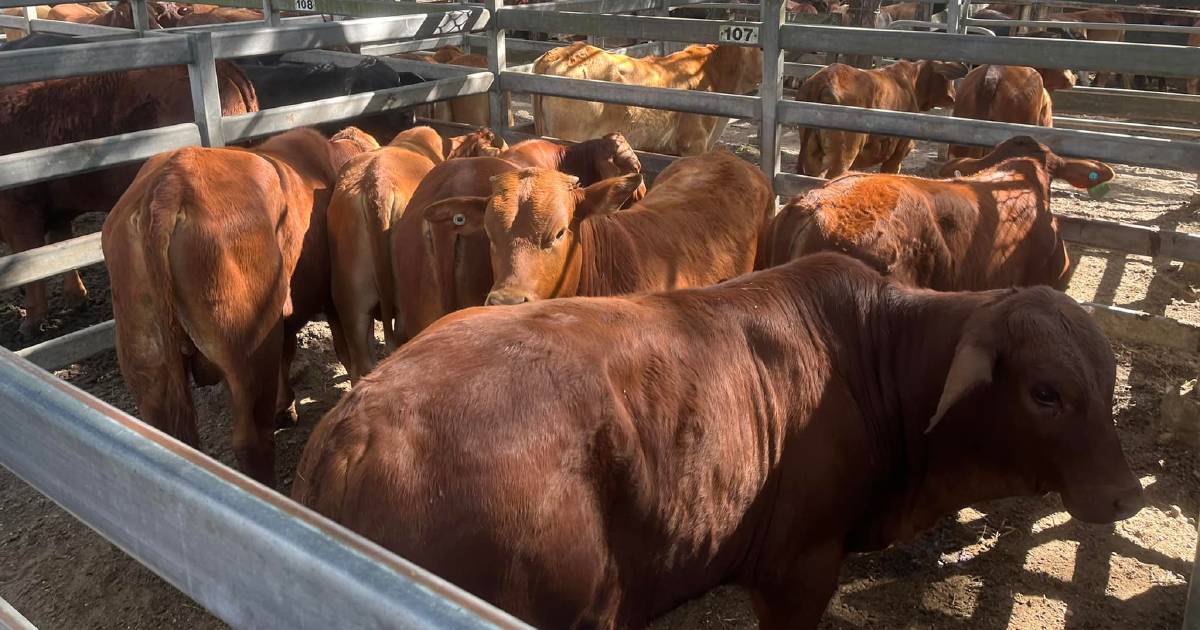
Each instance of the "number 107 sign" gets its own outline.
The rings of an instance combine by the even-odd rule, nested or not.
[[[719,34],[718,38],[719,42],[725,42],[739,44],[755,44],[759,43],[759,30],[757,26],[722,25],[719,30]]]

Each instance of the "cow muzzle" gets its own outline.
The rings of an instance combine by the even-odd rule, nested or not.
[[[488,306],[503,305],[517,305],[533,301],[533,298],[527,294],[521,292],[505,290],[497,290],[489,293],[484,304]]]

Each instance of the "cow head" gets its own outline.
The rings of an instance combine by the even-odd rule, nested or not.
[[[714,91],[731,94],[746,94],[756,90],[761,81],[763,66],[762,50],[756,47],[729,45],[709,46],[712,54],[706,67],[706,73]]]
[[[1070,89],[1074,87],[1076,83],[1076,76],[1072,71],[1065,69],[1054,69],[1038,68],[1037,72],[1042,76],[1043,88],[1047,91]]]
[[[581,157],[589,163],[577,166],[573,169],[568,167],[568,162],[576,153],[569,150],[563,162],[562,170],[579,174],[584,184],[589,185],[603,180],[641,172],[641,163],[635,152],[621,133],[614,132],[597,139],[586,141],[575,146],[584,151]],[[630,203],[638,201],[644,197],[646,189],[644,183],[629,198]],[[590,172],[589,176],[582,175]]]
[[[1060,492],[1065,506],[1074,517],[1087,522],[1105,523],[1130,517],[1144,505],[1141,489],[1122,451],[1111,417],[1115,379],[1115,361],[1107,340],[1089,315],[1068,296],[1045,287],[1007,291],[971,315],[957,344],[935,412],[926,431],[934,457],[943,449],[959,449],[975,458],[967,475],[983,475],[981,485],[1010,495],[1054,491]]]
[[[1071,159],[1059,156],[1046,146],[1029,136],[1016,136],[998,144],[993,151],[981,158],[960,158],[946,163],[941,170],[941,177],[970,175],[997,166],[1010,159],[1031,159],[1040,164],[1049,177],[1063,180],[1078,188],[1088,189],[1110,181],[1115,177],[1114,171],[1104,163],[1092,160]]]
[[[966,66],[960,63],[925,60],[918,62],[915,86],[918,107],[922,112],[937,107],[948,107],[954,105],[955,95],[954,80],[965,76],[967,72]]]
[[[491,157],[496,157],[509,147],[504,140],[488,128],[480,128],[471,133],[445,139],[443,145],[445,159],[486,156]]]
[[[577,236],[580,223],[589,217],[619,210],[643,183],[639,172],[604,180],[585,188],[579,187],[577,177],[546,169],[528,168],[493,176],[491,197],[456,197],[430,205],[425,211],[425,218],[432,224],[449,224],[463,234],[485,229],[491,243],[492,270],[495,281],[486,301],[487,305],[510,305],[548,298],[574,295],[578,286],[581,260]]]

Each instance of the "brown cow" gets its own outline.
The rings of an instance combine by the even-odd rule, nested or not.
[[[1044,19],[1048,21],[1065,22],[1102,23],[1122,26],[1126,24],[1124,17],[1118,12],[1100,8],[1046,15]],[[1104,29],[1083,28],[1069,30],[1089,41],[1120,42],[1124,40],[1125,31],[1121,29],[1108,30]],[[1095,86],[1103,87],[1112,82],[1117,77],[1113,73],[1105,72],[1097,72],[1095,80]],[[1132,76],[1123,73],[1120,77],[1122,88],[1127,89],[1132,89]]]
[[[295,408],[287,378],[298,329],[319,312],[330,313],[324,211],[341,159],[364,148],[365,137],[338,135],[331,142],[312,129],[297,129],[272,138],[253,149],[185,148],[151,158],[104,223],[102,241],[111,280],[118,358],[123,375],[145,421],[194,446],[199,442],[188,374],[201,386],[226,381],[233,408],[233,448],[242,469],[264,484],[274,485],[273,434],[277,420],[295,422]]]
[[[640,163],[619,134],[610,135],[574,145],[564,150],[544,140],[521,142],[507,152],[508,159],[479,158],[456,160],[438,165],[428,174],[414,193],[406,212],[394,226],[392,238],[393,276],[396,280],[397,321],[396,330],[400,341],[410,339],[438,318],[461,308],[483,305],[493,283],[489,241],[484,233],[458,233],[452,225],[426,223],[424,209],[435,203],[455,198],[487,197],[492,192],[490,178],[517,169],[515,163],[549,168],[555,165],[564,173],[580,178],[581,185],[592,185],[609,175],[615,166],[618,176],[640,172]],[[644,190],[639,187],[634,196]]]
[[[447,200],[427,207],[423,215],[431,223],[465,234],[487,232],[495,281],[485,303],[493,305],[508,305],[556,297],[614,295],[712,284],[750,271],[754,267],[759,241],[774,211],[774,195],[760,170],[724,150],[707,154],[680,158],[663,171],[645,197],[628,210],[616,213],[642,184],[642,175],[635,173],[579,188],[577,178],[546,169],[530,168],[508,172],[493,178],[491,195]]]
[[[797,96],[798,101],[908,112],[919,112],[954,104],[954,79],[961,77],[967,72],[962,64],[933,61],[901,61],[882,68],[864,71],[841,63],[830,64],[804,81]],[[797,170],[802,174],[833,179],[851,169],[860,170],[879,164],[881,172],[898,173],[901,163],[915,145],[915,140],[828,129],[802,128],[801,133],[801,152]]]
[[[373,319],[380,318],[389,351],[397,346],[394,323],[396,299],[391,264],[390,229],[402,214],[419,183],[435,165],[451,158],[476,156],[497,150],[494,145],[502,142],[489,129],[454,138],[443,138],[430,127],[417,127],[398,134],[384,149],[356,156],[347,162],[340,174],[326,215],[332,278],[332,297],[349,356],[341,358],[355,383],[375,365],[371,349],[374,339]]]
[[[635,58],[607,52],[582,42],[545,52],[534,64],[534,74],[606,81],[639,86],[682,89],[733,94],[743,94],[755,89],[762,78],[762,49],[729,45],[694,45],[670,55]],[[605,133],[622,132],[635,149],[675,155],[698,155],[711,149],[728,122],[726,118],[589,101],[534,95],[533,102],[536,134],[579,142]]]
[[[640,160],[621,133],[614,132],[597,139],[566,145],[543,139],[532,139],[519,142],[498,156],[520,168],[540,168],[560,171],[579,177],[580,185],[586,187],[602,180],[627,174],[641,172]],[[639,201],[645,194],[644,184],[632,196],[632,201]]]
[[[1072,517],[1102,524],[1132,516],[1143,504],[1141,489],[1125,458],[1111,419],[1116,366],[1110,345],[1087,313],[1064,294],[1044,288],[949,294],[906,288],[841,255],[822,254],[707,288],[631,297],[555,300],[508,309],[474,309],[446,318],[383,362],[318,423],[300,460],[293,498],[542,629],[544,628],[642,628],[653,618],[720,584],[735,583],[751,590],[762,629],[814,629],[832,595],[845,554],[878,550],[933,526],[941,518],[979,501],[1058,491]]]
[[[1070,262],[1050,208],[1050,178],[1062,179],[1084,189],[1113,179],[1113,170],[1099,162],[1061,158],[1030,137],[1016,137],[1001,144],[983,160],[957,160],[946,167],[975,175],[948,180],[933,180],[895,175],[850,175],[794,198],[775,219],[770,247],[770,263],[780,264],[807,254],[829,250],[847,253],[905,284],[939,290],[976,290],[1045,284],[1061,290],[1066,287]]]
[[[227,23],[261,21],[265,18],[260,10],[244,8],[220,7],[209,5],[192,5],[204,7],[200,10],[195,10],[183,16],[178,22],[178,26],[192,26]]]
[[[954,117],[1052,127],[1053,121],[1051,91],[1072,88],[1076,81],[1071,70],[1057,69],[1036,69],[1020,66],[993,65],[982,65],[972,70],[958,87],[953,112]],[[986,149],[952,144],[948,152],[951,157],[981,157],[987,153]]]
[[[0,87],[0,155],[165,126],[195,120],[186,67],[165,67],[87,76]],[[0,191],[0,235],[16,253],[71,237],[71,221],[82,212],[107,212],[135,178],[139,164],[134,164]],[[258,102],[253,87],[238,67],[223,61],[216,64],[222,112],[225,116],[258,111]],[[26,314],[20,329],[24,336],[34,335],[49,310],[44,281],[26,284]],[[85,304],[86,291],[76,271],[65,273],[63,295],[69,306]]]

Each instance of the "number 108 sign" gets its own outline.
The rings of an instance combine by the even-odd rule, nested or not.
[[[719,34],[718,38],[719,42],[725,42],[739,44],[757,44],[759,41],[759,30],[757,26],[722,25],[719,30]]]

